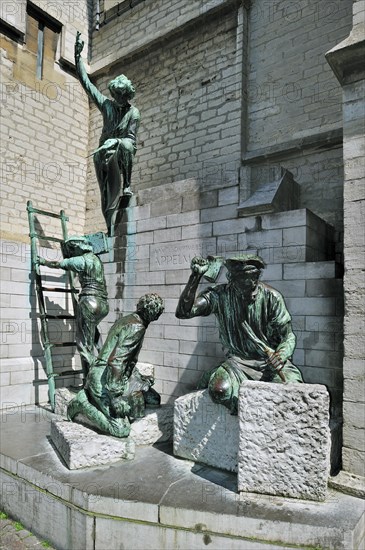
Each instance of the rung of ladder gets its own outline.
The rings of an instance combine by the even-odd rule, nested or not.
[[[77,374],[83,374],[83,370],[82,369],[74,370],[70,369],[72,370],[62,371],[59,376],[64,376],[62,377],[71,376]]]
[[[74,293],[76,294],[80,292],[79,291],[78,289],[70,289],[59,287],[47,287],[43,286],[41,287],[43,291],[55,292]]]
[[[38,239],[38,240],[49,241],[60,243],[64,243],[64,239],[56,237],[46,236],[48,235],[31,234],[30,237],[34,237]]]
[[[39,317],[41,318],[52,319],[75,319],[76,317],[75,315],[71,315],[63,314],[59,315],[45,314],[44,316],[40,315]]]
[[[70,347],[78,345],[75,343],[77,342],[62,342],[58,343],[53,343],[52,342],[51,347]]]
[[[66,221],[69,221],[69,218],[63,214],[58,214],[51,212],[41,210],[33,207],[28,204],[28,211],[33,213],[45,215],[49,217],[55,218],[58,219],[62,219]]]

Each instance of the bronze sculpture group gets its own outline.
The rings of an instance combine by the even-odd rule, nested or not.
[[[147,294],[140,298],[136,307],[136,311],[117,320],[109,331],[106,341],[89,371],[84,387],[70,403],[68,407],[68,419],[73,420],[78,413],[87,417],[96,427],[109,434],[118,437],[128,437],[130,430],[130,421],[144,416],[145,406],[160,406],[160,396],[152,387],[154,380],[141,376],[135,367],[148,325],[159,318],[164,308],[162,299],[156,294]]]
[[[218,320],[220,340],[226,352],[226,359],[202,376],[198,389],[208,388],[212,400],[228,408],[232,414],[237,414],[239,385],[245,380],[258,380],[277,383],[304,382],[299,369],[291,363],[296,341],[291,325],[291,318],[282,295],[270,286],[260,282],[260,274],[265,265],[260,257],[253,255],[241,255],[228,258],[205,259],[197,256],[191,260],[191,275],[178,301],[176,316],[181,319],[214,314]],[[84,376],[83,388],[68,405],[68,419],[73,420],[80,414],[87,417],[97,428],[114,436],[128,437],[132,420],[144,416],[145,406],[159,406],[161,397],[152,387],[154,381],[142,376],[136,368],[138,357],[148,325],[159,318],[164,309],[163,301],[156,293],[146,294],[139,299],[135,312],[117,320],[108,333],[105,344],[101,346],[97,326],[109,311],[103,265],[85,237],[70,237],[65,243],[64,260],[51,262],[39,257],[38,264],[77,273],[81,288],[76,317],[76,333],[77,347],[81,357]],[[131,176],[140,116],[138,110],[129,103],[135,92],[132,84],[123,74],[108,83],[113,101],[100,93],[88,77],[81,59],[83,44],[77,32],[75,46],[75,60],[78,77],[87,94],[96,104],[103,116],[103,129],[98,148],[93,154],[97,178],[100,187],[102,211],[110,235],[121,198],[121,177],[123,181],[123,195],[131,196]],[[227,270],[228,283],[211,286],[197,295],[197,290],[203,276],[213,271],[217,274],[223,262]]]
[[[209,270],[209,260],[199,257],[192,258],[191,267],[192,273],[178,301],[176,316],[182,320],[213,313],[217,318],[221,343],[226,351],[226,358],[221,364],[203,374],[197,389],[208,388],[213,401],[228,408],[232,414],[237,414],[239,385],[245,380],[258,380],[277,383],[290,382],[303,383],[301,371],[289,361],[295,349],[295,338],[291,326],[291,318],[282,295],[270,286],[258,281],[265,264],[259,256],[241,255],[225,259],[228,283],[211,286],[196,296],[201,277]],[[163,301],[156,293],[146,294],[139,299],[134,313],[122,317],[115,322],[97,356],[94,355],[95,333],[97,324],[108,312],[104,274],[101,260],[91,252],[83,237],[71,237],[67,242],[71,257],[58,262],[49,262],[39,257],[39,264],[53,268],[72,269],[78,273],[81,286],[81,291],[77,321],[77,337],[78,347],[85,369],[84,387],[68,405],[68,418],[73,421],[80,413],[101,430],[116,437],[128,437],[131,427],[131,421],[144,416],[146,406],[160,406],[160,396],[152,387],[154,380],[142,376],[135,367],[147,328],[151,322],[157,321],[164,309]]]

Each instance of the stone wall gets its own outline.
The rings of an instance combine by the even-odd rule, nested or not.
[[[364,122],[365,108],[365,77],[363,63],[365,52],[364,38],[365,34],[365,8],[363,2],[356,0],[353,5],[353,27],[349,36],[327,53],[327,58],[342,87],[343,99],[344,145],[344,254],[345,264],[344,287],[345,308],[344,329],[344,359],[343,363],[344,385],[344,403],[343,407],[344,423],[343,471],[340,483],[344,484],[348,491],[351,483],[359,489],[361,485],[359,475],[364,482],[365,436],[364,413],[365,399],[364,391],[365,357],[363,341],[364,325],[364,280],[365,260],[364,256],[365,236],[364,225],[365,189],[364,166],[365,146],[365,126]]]
[[[345,352],[344,365],[345,388],[344,395],[344,447],[343,451],[344,469],[359,475],[364,476],[365,444],[365,395],[364,391],[365,359],[363,336],[365,327],[364,284],[365,260],[364,256],[365,236],[364,225],[365,213],[365,200],[364,161],[365,149],[364,126],[363,122],[365,114],[365,79],[344,86],[344,150],[345,172],[344,203],[344,253],[346,264],[346,268],[344,280],[345,300],[344,345]]]
[[[75,28],[82,30],[86,40],[86,52],[88,41],[88,13],[87,0],[58,3],[39,0],[35,4],[62,23],[62,30],[57,39],[57,45],[54,58],[45,54],[42,80],[36,79],[36,57],[26,33],[26,2],[2,2],[0,17],[9,18],[9,10],[16,12],[17,26],[25,31],[24,45],[0,34],[2,115],[1,134],[2,178],[1,197],[2,238],[12,241],[28,242],[28,224],[26,212],[26,202],[30,198],[38,208],[58,212],[62,207],[70,216],[70,231],[83,234],[85,218],[85,199],[86,155],[88,139],[88,102],[76,78],[64,70],[65,62],[72,60]],[[44,233],[52,232],[57,223],[51,219]]]
[[[194,388],[202,372],[220,360],[222,353],[214,318],[180,322],[174,316],[178,296],[189,275],[189,262],[193,255],[214,253],[227,255],[248,250],[261,252],[269,266],[263,277],[284,294],[292,314],[298,342],[294,361],[302,368],[307,381],[328,384],[334,397],[336,416],[340,415],[342,388],[341,356],[342,352],[342,301],[341,270],[333,261],[341,262],[343,221],[342,206],[343,178],[341,98],[335,80],[324,56],[327,49],[348,33],[351,26],[351,0],[334,2],[330,12],[316,3],[300,2],[295,4],[279,1],[268,4],[258,0],[251,3],[220,2],[206,3],[206,13],[196,12],[197,2],[190,3],[183,24],[178,16],[171,24],[169,2],[163,18],[153,23],[158,2],[152,7],[143,2],[121,16],[107,21],[93,37],[95,47],[91,70],[99,87],[105,92],[109,79],[122,72],[131,78],[137,89],[135,104],[140,108],[142,119],[133,178],[135,195],[129,207],[119,219],[113,253],[106,257],[112,312],[102,328],[105,333],[118,313],[133,311],[138,296],[148,291],[158,291],[166,302],[165,313],[159,322],[149,328],[141,358],[156,365],[157,388],[166,400]],[[267,181],[277,165],[291,170],[301,189],[300,209],[308,208],[318,216],[313,233],[304,237],[298,212],[282,214],[287,221],[269,232],[256,230],[256,218],[240,219],[236,210],[241,200]],[[99,204],[99,195],[93,165],[89,162],[87,231],[104,229]],[[90,152],[96,147],[101,128],[101,115],[93,108],[90,121]],[[331,239],[337,249],[324,250],[325,236],[318,230],[324,220],[332,224]],[[116,45],[107,55],[107,43]]]
[[[342,201],[343,166],[342,161],[342,123],[341,98],[335,78],[325,60],[325,52],[349,33],[351,26],[351,0],[335,0],[329,4],[303,1],[294,3],[283,0],[268,3],[263,0],[239,3],[217,0],[213,2],[164,2],[162,18],[160,4],[141,3],[117,17],[111,9],[104,14],[106,22],[93,37],[92,73],[103,92],[109,80],[120,72],[126,73],[136,85],[137,93],[134,103],[140,108],[142,119],[133,178],[135,190],[147,188],[186,178],[195,178],[211,188],[239,182],[241,199],[265,181],[267,170],[280,165],[292,171],[301,188],[301,206],[309,208],[334,225],[341,235],[343,230]],[[89,163],[89,176],[87,228],[91,230],[103,228],[97,187],[93,165]],[[95,111],[91,115],[90,136],[90,151],[95,147],[100,131],[100,114]],[[243,164],[254,168],[252,179],[239,174],[242,156]],[[124,10],[124,1],[118,7]]]
[[[26,207],[27,200],[32,200],[35,207],[58,213],[63,208],[71,219],[68,225],[70,233],[84,234],[85,200],[86,158],[88,141],[88,101],[77,80],[72,74],[73,47],[76,29],[82,30],[88,51],[89,8],[86,1],[72,0],[63,3],[38,0],[32,3],[62,24],[53,59],[49,51],[45,51],[42,80],[36,79],[36,51],[27,32],[26,1],[1,1],[0,19],[9,25],[18,36],[18,42],[6,33],[0,35],[2,116],[1,125],[1,258],[1,404],[11,403],[17,405],[47,401],[47,389],[44,360],[36,314],[36,299],[31,277],[29,231]],[[74,350],[68,352],[61,349],[54,351],[56,372],[70,369],[77,361]],[[38,230],[45,235],[61,236],[59,219],[39,218]],[[60,341],[73,328],[64,321],[55,321],[51,323],[51,335]],[[70,307],[59,295],[49,294],[48,299],[51,308],[58,313]],[[43,242],[43,255],[49,259],[58,259],[61,254],[52,248],[52,242]],[[72,383],[73,377],[59,382]]]
[[[133,311],[136,299],[146,291],[158,291],[167,302],[163,322],[150,326],[141,359],[155,364],[158,387],[166,400],[193,388],[202,371],[222,357],[217,328],[211,318],[181,323],[174,316],[177,298],[188,276],[191,254],[227,254],[259,249],[269,264],[265,279],[282,291],[293,314],[294,327],[299,339],[295,359],[311,382],[327,383],[339,398],[342,391],[341,373],[342,309],[340,273],[334,263],[335,255],[321,252],[322,234],[313,250],[306,249],[295,216],[289,217],[291,225],[274,228],[269,238],[255,229],[256,219],[240,219],[236,210],[241,200],[266,181],[277,164],[291,170],[301,187],[300,212],[306,207],[335,227],[336,258],[341,261],[343,220],[342,209],[343,176],[341,98],[333,76],[325,61],[324,52],[350,32],[352,0],[335,0],[329,3],[275,1],[236,2],[229,0],[142,2],[119,17],[109,18],[92,37],[91,73],[95,82],[104,93],[111,78],[123,72],[137,85],[136,104],[141,111],[142,121],[133,176],[134,198],[120,220],[112,252],[104,256],[112,311],[101,326],[104,335],[120,312]],[[5,165],[4,228],[6,257],[18,254],[17,241],[28,242],[25,203],[31,197],[35,206],[53,210],[63,207],[70,216],[70,232],[105,230],[93,164],[84,157],[96,148],[102,123],[99,111],[91,108],[89,129],[85,122],[88,115],[87,97],[74,77],[59,68],[58,58],[71,62],[75,27],[79,28],[87,42],[86,3],[68,2],[66,12],[59,5],[53,15],[65,25],[56,60],[47,73],[47,88],[33,78],[26,49],[2,37],[5,82],[8,86],[7,102],[9,145]],[[19,288],[20,322],[29,321],[29,287]],[[4,264],[4,277],[21,283],[29,272],[16,263],[12,271]],[[10,282],[4,303],[7,308],[6,324],[14,321]],[[24,353],[6,336],[5,353],[16,359]],[[31,138],[25,141],[18,127],[21,123]],[[119,7],[115,1],[100,3],[111,10]],[[290,236],[291,251],[282,247]],[[246,228],[253,238],[247,245]],[[76,148],[71,142],[72,135],[78,139]],[[72,90],[74,103],[66,96]],[[36,2],[45,9],[46,0]],[[58,91],[55,101],[50,91]]]
[[[1,364],[1,378],[0,407],[20,407],[32,403],[47,403],[47,387],[46,364],[41,343],[39,312],[31,269],[31,258],[30,245],[20,242],[0,241],[1,301],[1,340],[0,344]],[[80,368],[78,355],[75,348],[60,348],[52,348],[54,372],[60,374],[73,368]],[[48,322],[49,330],[49,338],[51,342],[74,341],[74,321],[56,319]],[[54,292],[45,294],[45,301],[48,313],[55,315],[67,313],[72,314],[72,306],[69,295]],[[45,284],[49,286],[65,286],[66,280],[62,271],[42,268]],[[39,248],[40,254],[48,260],[60,259],[60,251],[49,248]],[[56,380],[57,387],[75,383],[75,377],[71,375]]]
[[[271,2],[264,0],[254,0],[249,15],[250,39],[248,83],[248,128],[247,151],[252,152],[262,148],[282,145],[293,140],[340,128],[342,124],[341,96],[336,79],[325,59],[325,53],[339,41],[348,35],[352,24],[352,0],[336,0],[328,2],[301,0],[293,2],[286,0],[275,0]]]
[[[199,23],[191,23],[185,30],[171,37],[166,48],[165,42],[135,55],[132,59],[121,60],[105,75],[98,77],[97,84],[108,96],[107,84],[112,77],[123,72],[130,78],[135,85],[137,92],[134,102],[141,112],[141,124],[133,174],[133,187],[135,191],[189,178],[199,179],[203,187],[212,189],[238,184],[238,170],[240,165],[241,131],[240,107],[241,103],[241,31],[238,12],[232,8],[219,17],[203,19]],[[101,217],[99,193],[92,162],[90,161],[88,175],[89,186],[88,195],[87,230],[102,229],[104,225]],[[99,62],[98,44],[108,45],[108,36],[112,31],[114,43],[127,40],[124,34],[124,28],[113,21],[100,30],[94,38],[96,54],[92,67]],[[92,109],[90,124],[90,151],[95,150],[101,131],[102,120],[99,111]],[[148,21],[142,17],[140,25],[145,25]],[[194,1],[189,7],[194,13]],[[138,13],[142,8],[137,6]]]

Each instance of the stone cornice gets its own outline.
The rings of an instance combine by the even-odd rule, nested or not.
[[[342,86],[348,84],[365,79],[365,65],[364,61],[365,57],[365,24],[354,28],[349,37],[327,52],[325,56],[333,71]]]
[[[91,62],[90,69],[91,70],[90,77],[95,77],[108,72],[112,66],[117,64],[126,59],[140,54],[147,49],[154,47],[159,43],[164,41],[176,34],[183,32],[188,28],[197,24],[201,18],[213,17],[222,12],[230,10],[234,7],[238,8],[241,3],[240,0],[217,0],[211,3],[211,7],[209,7],[209,2],[204,10],[200,9],[193,10],[188,14],[178,17],[175,21],[163,26],[160,31],[156,32],[152,35],[146,34],[141,40],[112,53],[101,60],[95,62]],[[249,10],[249,3],[245,0],[244,7]]]

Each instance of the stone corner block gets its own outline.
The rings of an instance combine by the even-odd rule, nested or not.
[[[131,426],[130,438],[139,446],[148,445],[152,445],[158,442],[160,443],[168,441],[172,439],[173,429],[173,413],[174,409],[173,405],[168,404],[152,409],[146,409],[146,413],[144,417],[134,421]]]
[[[51,425],[51,438],[55,447],[70,470],[98,466],[115,462],[124,459],[130,460],[134,458],[135,452],[135,446],[134,441],[129,438],[121,439],[99,434],[77,423],[60,420],[52,420]]]
[[[59,416],[67,418],[67,407],[69,403],[77,394],[76,392],[72,392],[69,388],[63,387],[64,388],[59,388],[55,390],[55,408],[54,413]]]
[[[224,406],[212,402],[208,390],[200,390],[175,399],[174,424],[174,454],[183,458],[226,470],[237,472],[237,454],[239,437],[238,428],[238,418],[231,415]]]
[[[238,491],[251,492],[319,501],[323,501],[326,497],[330,466],[329,396],[326,386],[314,384],[275,384],[248,381],[241,384],[239,396],[239,439],[238,462]]]
[[[349,494],[362,499],[365,499],[365,477],[356,475],[345,471],[341,471],[338,475],[329,479],[329,487],[337,490],[341,492]]]

